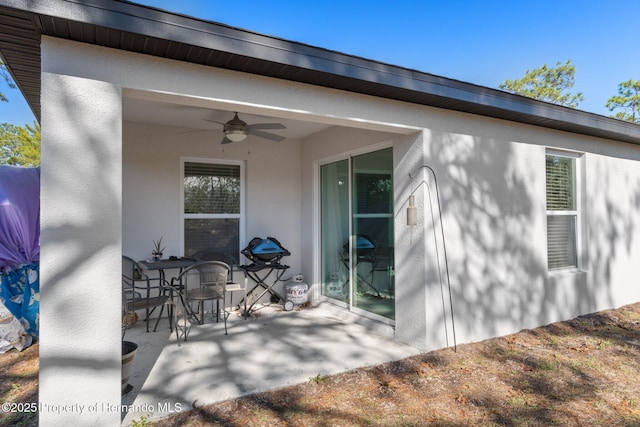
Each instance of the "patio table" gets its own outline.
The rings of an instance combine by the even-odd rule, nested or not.
[[[160,276],[161,279],[166,281],[165,270],[176,269],[180,271],[198,262],[197,260],[190,258],[178,258],[176,259],[167,259],[155,261],[140,261],[139,264],[143,266],[146,270],[156,270]]]
[[[178,270],[179,274],[184,269],[198,262],[198,260],[191,258],[177,258],[173,259],[166,259],[155,261],[140,261],[139,263],[145,270],[150,271],[154,270],[158,272],[161,282],[167,284],[171,284],[166,279],[165,270]],[[180,292],[179,288],[174,288],[174,289],[169,296],[173,304],[173,292],[176,291]],[[173,315],[173,305],[169,306],[169,313],[170,319]],[[170,324],[171,326],[171,319]]]
[[[174,259],[167,259],[155,261],[140,261],[139,264],[147,270],[153,270],[157,271],[162,281],[169,283],[166,279],[165,270],[170,270],[172,269],[179,270],[179,274],[184,269],[201,261],[192,258],[178,258]],[[233,306],[233,292],[244,291],[246,296],[247,282],[247,278],[245,277],[244,285],[237,283],[232,280],[229,281],[226,286],[227,291],[231,292],[231,303]],[[246,314],[246,298],[244,298],[238,305],[239,308],[244,300],[245,309]]]

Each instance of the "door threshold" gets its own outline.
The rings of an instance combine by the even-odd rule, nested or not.
[[[358,324],[371,331],[387,337],[395,338],[395,326],[390,319],[379,320],[370,318],[365,315],[354,312],[345,307],[341,307],[333,303],[329,300],[323,300],[314,305],[314,307],[322,311],[324,315],[333,317],[344,323],[350,324],[351,323]]]

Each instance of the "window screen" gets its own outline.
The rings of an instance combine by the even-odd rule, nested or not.
[[[547,210],[562,211],[576,211],[575,183],[575,159],[564,157],[548,155],[546,163],[547,201]]]
[[[184,213],[207,213],[211,214],[240,213],[240,165],[235,165],[200,163],[185,163],[184,188]]]
[[[241,167],[237,164],[184,162],[184,240],[185,256],[192,256],[205,252],[220,252],[230,254],[239,260],[240,240],[242,187],[241,182]]]
[[[548,267],[551,270],[566,268],[578,267],[577,246],[577,222],[578,218],[576,188],[576,159],[572,157],[547,154],[546,159],[546,187],[547,221]]]

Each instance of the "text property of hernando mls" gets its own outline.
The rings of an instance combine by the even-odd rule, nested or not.
[[[183,404],[166,402],[154,404],[127,405],[108,403],[82,404],[48,404],[40,402],[28,403],[15,403],[5,402],[1,404],[1,411],[5,413],[25,413],[30,412],[53,413],[63,414],[64,413],[75,413],[79,414],[100,412],[101,413],[117,412],[120,413],[177,413],[183,411]]]

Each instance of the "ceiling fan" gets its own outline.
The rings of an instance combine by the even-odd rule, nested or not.
[[[286,129],[286,126],[280,123],[266,123],[248,124],[239,118],[237,111],[232,119],[224,123],[218,121],[207,119],[203,120],[223,125],[223,131],[225,135],[220,144],[229,144],[229,143],[242,141],[247,138],[248,135],[252,135],[276,142],[280,142],[286,139],[283,136],[263,131],[266,129],[270,130],[277,129]]]

